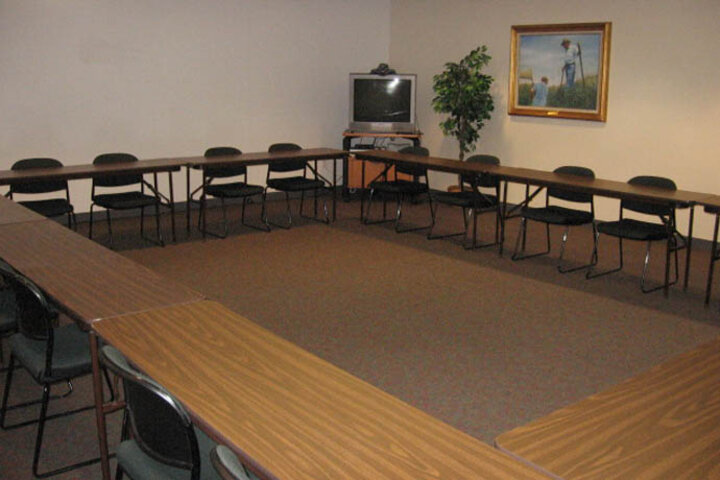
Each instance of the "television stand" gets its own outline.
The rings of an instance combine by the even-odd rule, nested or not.
[[[418,131],[414,132],[371,132],[346,130],[343,134],[343,150],[348,151],[352,150],[352,142],[354,139],[371,138],[394,138],[407,139],[412,141],[414,146],[420,146],[421,142],[422,132]],[[350,197],[350,190],[363,189],[368,185],[362,185],[361,179],[355,177],[360,175],[353,175],[353,172],[361,171],[362,167],[362,162],[357,160],[351,155],[343,160],[343,185],[342,196],[345,201],[349,201]],[[379,169],[377,173],[373,174],[374,169],[368,164],[366,175],[366,184],[382,171],[382,167],[378,165]]]

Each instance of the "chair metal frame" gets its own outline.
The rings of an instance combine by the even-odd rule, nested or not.
[[[77,231],[77,221],[73,206],[70,201],[69,186],[67,180],[47,180],[16,184],[10,184],[6,197],[15,201],[14,194],[43,194],[56,192],[65,190],[65,200],[70,210],[60,215],[67,215],[67,227]],[[28,158],[15,162],[11,168],[13,170],[26,170],[38,168],[59,168],[64,166],[59,160],[51,158],[39,157],[37,158]],[[17,203],[26,206],[32,210],[32,205],[33,201],[21,201]]]
[[[13,405],[8,405],[9,397],[14,371],[18,365],[12,351],[7,369],[5,384],[2,401],[0,405],[0,428],[7,430],[19,428],[34,424],[38,425],[33,456],[32,469],[33,475],[38,478],[47,478],[79,468],[97,463],[101,460],[100,457],[86,460],[45,472],[39,472],[40,457],[46,421],[63,417],[96,408],[94,404],[50,415],[47,414],[50,400],[67,397],[73,390],[71,378],[53,378],[54,325],[57,320],[57,313],[51,307],[42,291],[32,282],[27,278],[5,266],[0,264],[0,271],[5,279],[13,285],[17,293],[21,289],[35,301],[40,308],[41,315],[38,319],[43,325],[44,334],[39,334],[25,331],[23,327],[23,314],[19,305],[18,310],[18,325],[19,335],[25,335],[36,340],[42,340],[46,341],[45,362],[42,378],[33,378],[43,386],[43,394],[41,400],[34,400]],[[6,421],[8,411],[38,404],[41,403],[39,418],[8,425]],[[51,387],[58,383],[67,383],[68,391],[61,395],[51,395]],[[105,379],[109,388],[111,400],[114,400],[114,392],[106,371],[104,371]],[[92,374],[88,361],[88,371],[82,375]]]
[[[210,461],[222,480],[247,480],[256,478],[247,468],[244,464],[240,462],[234,452],[224,445],[218,445],[210,451]]]
[[[122,440],[128,440],[131,430],[133,439],[137,442],[143,452],[155,460],[172,466],[189,470],[191,480],[200,480],[200,452],[191,417],[180,402],[171,395],[167,390],[152,379],[132,367],[121,353],[113,347],[106,345],[101,348],[99,353],[101,363],[116,376],[122,379],[125,386],[124,390],[127,397],[127,383],[131,382],[145,389],[165,402],[177,416],[177,420],[186,434],[191,458],[186,462],[166,457],[145,443],[138,430],[133,413],[133,406],[126,399],[122,430]],[[115,479],[121,480],[124,472],[120,463],[118,462]]]
[[[394,222],[395,233],[404,233],[426,229],[432,229],[435,223],[435,211],[432,204],[432,198],[430,194],[428,171],[427,167],[414,165],[396,164],[388,161],[385,167],[369,184],[369,193],[366,212],[360,217],[363,224],[370,225]],[[430,225],[401,228],[402,208],[406,196],[416,197],[419,195],[427,195],[431,219]],[[376,190],[383,196],[383,217],[378,220],[370,220],[372,203]],[[408,146],[399,150],[400,153],[407,153],[428,157],[429,153],[426,148],[418,146]],[[396,195],[396,213],[394,219],[387,219],[387,195]],[[413,176],[413,181],[398,179],[398,174]],[[393,180],[388,180],[388,171],[394,167]],[[419,186],[425,187],[417,191],[411,191]],[[424,176],[424,183],[418,180]],[[402,186],[406,187],[404,192]]]
[[[155,186],[145,180],[143,174],[112,174],[105,176],[92,177],[91,202],[89,213],[89,238],[93,239],[93,210],[95,206],[96,187],[109,188],[127,187],[133,185],[140,185],[140,194],[146,196],[146,188],[151,192],[154,199],[157,238],[155,239],[146,236],[144,232],[144,215],[146,206],[137,207],[140,211],[140,226],[141,238],[157,245],[164,246],[160,222],[160,207],[162,203],[161,197]],[[99,155],[94,159],[93,164],[117,163],[138,161],[137,157],[131,154],[123,153],[109,153]],[[110,248],[113,249],[113,239],[110,209],[105,208],[109,236]],[[157,173],[153,173],[155,184],[157,186]],[[119,194],[127,192],[116,192]]]
[[[13,320],[13,324],[9,326],[0,332],[0,365],[3,365],[0,369],[0,373],[7,371],[9,367],[4,365],[4,359],[5,358],[4,351],[4,339],[8,338],[17,332],[17,322]],[[0,291],[10,290],[9,287],[0,286]]]
[[[219,238],[226,238],[229,233],[227,208],[224,196],[219,196],[223,219],[223,231],[219,233],[211,231],[207,226],[207,194],[206,189],[218,178],[242,177],[241,183],[248,187],[256,187],[261,190],[255,193],[251,193],[236,198],[242,198],[241,217],[241,224],[252,229],[269,232],[271,228],[264,222],[265,214],[265,202],[262,202],[261,219],[263,225],[254,225],[245,221],[246,206],[253,196],[263,194],[263,187],[247,184],[247,166],[226,165],[228,166],[215,166],[199,167],[202,171],[202,183],[190,195],[190,200],[199,204],[198,228],[204,236],[209,235]],[[206,158],[242,154],[240,150],[234,147],[213,147],[206,150],[204,155]],[[193,198],[200,192],[200,199]]]
[[[435,222],[426,237],[431,240],[463,236],[462,247],[468,250],[499,245],[499,255],[502,255],[502,244],[501,240],[504,227],[500,197],[500,181],[497,177],[490,174],[479,174],[475,175],[459,175],[459,182],[460,192],[434,192],[430,189],[430,194],[433,198],[435,211],[433,215]],[[459,206],[463,212],[464,231],[438,235],[432,235],[437,221],[437,212],[441,203],[450,206]],[[495,210],[496,214],[495,231],[495,238],[493,242],[477,242],[478,225],[477,220],[478,214]],[[458,205],[448,202],[444,202],[442,198],[469,194],[473,194],[473,206]],[[471,163],[475,162],[495,165],[499,165],[499,158],[489,155],[474,155],[465,160]],[[489,195],[483,192],[480,188],[493,188],[495,191],[494,195]],[[472,240],[468,243],[470,219],[473,221]]]
[[[639,222],[651,225],[664,225],[666,234],[664,239],[652,240],[647,240],[647,244],[641,280],[641,291],[646,294],[662,289],[667,297],[669,287],[677,283],[679,276],[679,270],[678,251],[687,248],[687,239],[676,230],[676,206],[660,204],[635,200],[622,200],[620,204],[619,217],[618,221],[600,222],[595,231],[595,248],[593,254],[597,260],[597,249],[602,228],[601,224],[615,224],[624,220],[623,212],[626,210],[652,216],[657,216],[660,220],[661,224],[653,224],[649,222]],[[649,267],[652,241],[666,240],[665,271],[665,278],[664,283],[650,288],[646,287],[647,274]],[[624,264],[623,253],[623,239],[638,240],[617,235],[618,243],[619,265],[614,268],[597,272],[591,268],[586,274],[586,279],[591,279],[617,272],[622,270]],[[650,185],[660,188],[670,188],[675,189],[675,184],[670,180],[662,177],[640,176],[628,180],[629,184]],[[675,263],[675,272],[674,279],[670,281],[670,257],[674,253]],[[649,182],[659,181],[667,182],[667,186],[663,187]]]
[[[326,224],[330,223],[329,211],[326,198],[323,197],[323,209],[324,219],[318,219],[318,191],[331,189],[331,182],[318,172],[316,160],[313,164],[306,160],[293,160],[286,162],[272,163],[268,164],[265,189],[263,193],[263,203],[264,221],[267,226],[271,225],[285,229],[290,229],[293,224],[290,202],[290,190],[284,190],[271,186],[272,180],[271,173],[285,173],[302,171],[302,175],[296,175],[308,180],[320,181],[323,185],[300,189],[300,196],[299,215],[304,218]],[[266,207],[267,195],[270,188],[285,192],[287,223],[284,225],[269,221]],[[270,146],[268,150],[270,153],[281,152],[289,152],[301,150],[301,146],[291,143],[277,143]],[[313,217],[303,214],[305,196],[305,192],[313,190]],[[313,175],[312,179],[308,178],[308,170]],[[283,177],[274,177],[278,179]]]
[[[545,224],[546,247],[543,251],[527,254],[526,251],[528,218],[523,213],[529,203],[540,191],[545,190],[545,206],[541,209],[548,209],[553,207],[550,201],[552,198],[574,203],[586,203],[590,205],[589,215],[591,219],[588,223],[592,226],[593,250],[590,263],[572,267],[564,265],[564,256],[571,226],[580,226],[586,224],[557,223],[565,227],[561,239],[561,245],[557,268],[558,272],[564,274],[594,267],[597,263],[597,242],[594,201],[594,195],[585,193],[570,191],[555,187],[540,187],[531,194],[529,192],[529,186],[526,186],[526,195],[525,206],[520,214],[521,222],[515,244],[515,248],[511,260],[518,261],[549,254],[551,250],[550,225],[555,223],[531,219]],[[554,170],[555,173],[582,176],[594,178],[592,170],[583,167],[563,166]]]

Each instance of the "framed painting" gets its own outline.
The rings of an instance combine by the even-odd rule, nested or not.
[[[611,37],[611,22],[598,23],[512,26],[509,104],[509,114],[557,118],[579,119],[605,122],[607,114],[608,75]]]

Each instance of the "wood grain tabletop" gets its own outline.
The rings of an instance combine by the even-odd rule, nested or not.
[[[215,439],[231,446],[248,465],[264,478],[281,480],[380,479],[407,480],[444,479],[452,480],[505,479],[539,479],[548,477],[357,378],[264,329],[217,303],[204,301],[103,320],[92,325],[96,333],[118,349],[142,370],[164,386],[188,408],[196,422]]]
[[[439,157],[431,157],[401,153],[392,151],[371,150],[353,153],[359,159],[425,166],[432,170],[461,174],[488,173],[498,176],[507,181],[545,187],[552,186],[604,196],[616,198],[630,198],[661,202],[667,202],[679,204],[691,204],[708,197],[707,193],[679,190],[672,190],[642,186],[630,185],[627,182],[595,178],[585,178],[573,175],[565,175],[549,171],[520,167],[461,162],[457,160]]]
[[[51,220],[43,220],[23,223],[0,225],[0,257],[36,283],[62,308],[75,319],[85,323],[90,323],[102,318],[203,299],[203,295],[185,286],[164,277],[82,236]]]
[[[254,165],[258,165],[291,160],[323,160],[340,159],[346,157],[348,153],[342,150],[330,148],[309,148],[293,151],[263,152],[251,152],[234,155],[228,155],[208,157],[202,156],[196,156],[174,159],[178,161],[183,161],[186,165],[195,167],[213,165],[213,166],[233,164]],[[158,162],[163,159],[157,159]]]
[[[33,221],[42,221],[47,218],[23,206],[4,196],[0,195],[0,225]]]
[[[720,339],[717,339],[605,391],[499,436],[495,443],[501,450],[567,480],[650,479],[720,479]]]
[[[69,180],[74,179],[90,178],[115,174],[139,174],[179,171],[186,164],[183,158],[164,158],[162,159],[151,159],[132,162],[125,162],[97,165],[91,163],[87,164],[68,165],[54,168],[39,168],[19,170],[0,170],[0,185],[7,185],[15,183],[61,179]]]

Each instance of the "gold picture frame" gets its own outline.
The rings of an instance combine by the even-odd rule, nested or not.
[[[607,106],[611,29],[611,22],[595,23],[532,25],[512,26],[509,99],[508,114],[541,117],[575,119],[605,122],[607,117]]]

